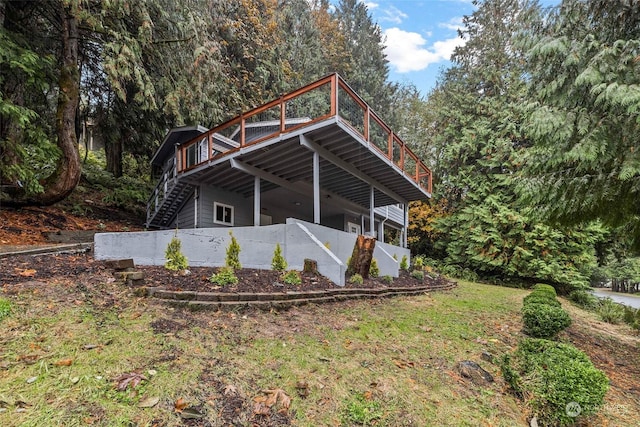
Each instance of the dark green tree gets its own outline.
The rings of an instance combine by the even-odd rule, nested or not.
[[[462,32],[467,41],[463,47],[457,48],[452,58],[454,66],[445,72],[441,83],[432,95],[439,106],[437,117],[432,117],[433,133],[439,153],[437,168],[437,198],[445,201],[448,213],[438,220],[435,228],[440,239],[436,244],[446,255],[446,261],[488,275],[536,281],[542,280],[573,286],[587,285],[590,272],[595,265],[594,245],[600,235],[597,226],[564,231],[533,221],[516,206],[516,194],[510,178],[520,168],[517,153],[527,148],[528,141],[522,126],[526,112],[524,101],[526,95],[524,57],[514,40],[539,26],[539,9],[534,2],[514,0],[490,0],[480,4],[476,12],[464,19],[465,28]]]
[[[633,237],[635,249],[640,248],[640,63],[640,8],[634,0],[565,0],[559,7],[550,11],[545,19],[546,26],[526,45],[531,103],[526,128],[534,144],[524,157],[525,166],[519,179],[519,188],[524,204],[533,207],[533,213],[543,219],[568,224],[599,218],[611,225],[625,227],[627,234]]]
[[[388,62],[384,53],[383,39],[380,27],[374,23],[365,3],[357,0],[341,0],[337,6],[334,15],[339,24],[339,29],[344,36],[346,52],[345,61],[337,65],[341,67],[337,70],[357,93],[377,112],[383,117],[390,112],[392,99],[396,86],[388,81],[389,70]]]

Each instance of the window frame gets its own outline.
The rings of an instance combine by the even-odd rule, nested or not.
[[[223,225],[234,227],[234,211],[235,209],[233,205],[230,205],[219,202],[214,202],[213,223]],[[230,222],[224,222],[224,214],[228,208],[230,212]],[[220,206],[223,210],[223,218],[221,219],[218,218],[218,209]]]

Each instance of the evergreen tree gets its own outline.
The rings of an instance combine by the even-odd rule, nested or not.
[[[545,20],[546,26],[525,46],[528,50],[526,60],[532,65],[528,72],[531,101],[527,130],[534,143],[523,158],[526,164],[518,186],[525,204],[535,206],[534,213],[544,219],[569,224],[599,218],[614,226],[624,226],[635,241],[635,247],[640,248],[640,74],[640,25],[640,8],[635,0],[564,0],[559,8],[551,10]]]
[[[440,238],[436,246],[445,253],[447,262],[469,268],[487,275],[549,281],[572,286],[587,285],[591,269],[595,266],[594,245],[601,231],[595,226],[564,232],[533,221],[517,208],[515,189],[509,178],[520,168],[516,153],[526,148],[528,142],[522,126],[526,111],[522,102],[525,92],[523,53],[514,42],[515,38],[536,27],[539,22],[537,6],[533,2],[514,0],[489,0],[481,4],[476,12],[464,19],[466,44],[456,49],[453,58],[454,66],[445,72],[442,82],[433,94],[441,107],[433,121],[436,127],[434,133],[441,154],[437,168],[439,176],[437,196],[448,212],[436,221],[435,230]]]
[[[345,39],[346,55],[345,61],[339,64],[340,68],[337,70],[357,93],[377,112],[383,117],[390,111],[392,97],[396,86],[387,81],[389,72],[387,60],[384,51],[381,29],[372,19],[364,2],[357,0],[341,0],[337,6],[334,15],[339,24],[339,28]]]

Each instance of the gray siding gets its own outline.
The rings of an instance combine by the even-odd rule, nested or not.
[[[192,193],[186,200],[176,216],[172,222],[169,228],[176,228],[181,229],[194,228],[195,212],[194,200],[194,196]]]
[[[253,217],[253,198],[244,198],[241,194],[224,191],[218,188],[202,185],[199,200],[199,228],[226,227],[223,225],[214,223],[214,202],[220,203],[234,207],[234,226],[251,226],[254,224]]]

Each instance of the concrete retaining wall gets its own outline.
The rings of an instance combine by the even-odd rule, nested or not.
[[[280,244],[290,269],[302,270],[305,258],[317,260],[319,272],[340,286],[345,284],[346,261],[351,255],[357,235],[294,219],[288,219],[286,224],[255,227],[207,228],[138,232],[114,233],[97,233],[94,238],[94,248],[95,258],[100,260],[132,258],[137,265],[165,265],[165,249],[176,233],[182,244],[182,252],[187,258],[190,266],[204,266],[219,267],[225,264],[226,251],[231,239],[228,231],[232,231],[241,248],[240,261],[244,268],[270,269],[276,243]],[[409,250],[383,243],[377,242],[374,254],[378,262],[381,275],[398,276],[398,263],[393,257],[394,253],[400,261],[403,255],[409,256]]]

